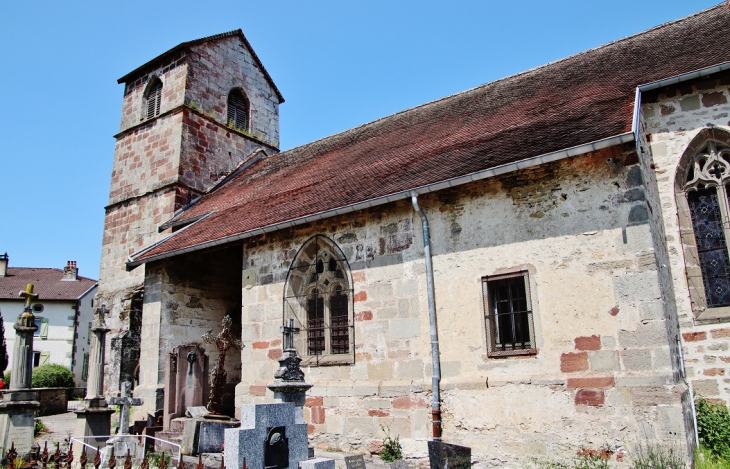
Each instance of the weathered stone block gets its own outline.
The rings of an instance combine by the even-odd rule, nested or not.
[[[585,371],[589,369],[588,354],[585,352],[581,352],[577,353],[563,353],[561,356],[561,371],[568,373],[572,372]]]
[[[684,98],[680,100],[680,109],[684,112],[695,110],[698,110],[700,107],[700,100],[699,96],[695,95],[696,96],[691,96]]]
[[[630,349],[621,352],[623,363],[625,368],[630,371],[641,370],[648,370],[652,368],[651,351],[647,349]]]
[[[578,337],[574,339],[575,345],[575,349],[585,351],[591,350],[592,351],[596,350],[600,350],[601,346],[601,337],[594,335],[586,337]]]
[[[599,406],[603,405],[605,400],[605,395],[603,390],[581,389],[576,392],[575,401],[575,405]]]

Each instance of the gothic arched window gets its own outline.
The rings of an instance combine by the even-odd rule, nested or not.
[[[354,327],[352,286],[349,265],[344,255],[337,245],[325,236],[317,235],[305,242],[297,254],[287,276],[284,297],[284,324],[288,324],[289,318],[293,318],[296,326],[302,331],[294,339],[295,346],[303,360],[303,364],[313,365],[344,364],[352,363],[354,358]]]
[[[681,189],[682,197],[677,198],[690,294],[697,320],[702,320],[730,316],[730,259],[728,242],[730,235],[730,139],[720,137],[727,133],[718,129],[709,128],[704,130],[695,138],[683,157],[677,173],[677,189]]]
[[[228,100],[227,123],[228,126],[237,129],[248,130],[248,112],[249,112],[247,99],[240,89],[234,89],[229,93]]]
[[[145,114],[147,119],[155,117],[160,114],[161,104],[161,99],[163,84],[159,78],[153,77],[147,87],[145,94]]]

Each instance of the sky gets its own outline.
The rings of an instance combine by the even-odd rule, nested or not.
[[[188,1],[165,2],[129,0],[123,2],[31,1],[0,3],[0,107],[0,244],[0,253],[8,252],[11,267],[64,267],[68,259],[77,261],[80,275],[98,279],[105,205],[108,201],[115,135],[119,129],[123,89],[117,79],[181,42],[241,28],[286,100],[280,107],[281,150],[286,150],[364,123],[610,42],[716,5],[720,0],[568,0],[538,1],[454,0],[450,1],[414,0],[342,0]]]

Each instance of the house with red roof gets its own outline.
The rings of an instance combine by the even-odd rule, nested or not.
[[[69,261],[63,269],[45,268],[13,267],[9,265],[9,257],[7,253],[0,255],[0,306],[5,334],[5,338],[9,359],[8,363],[12,365],[13,349],[15,338],[13,326],[24,307],[24,299],[18,292],[25,291],[28,284],[33,284],[38,297],[32,304],[38,330],[34,335],[33,348],[33,367],[48,364],[60,364],[72,370],[76,387],[85,387],[87,378],[91,323],[93,314],[93,301],[98,285],[98,281],[78,275],[78,268],[75,262]]]
[[[529,457],[571,457],[581,448],[605,448],[619,461],[638,443],[677,445],[690,456],[696,440],[693,398],[698,395],[727,404],[730,325],[730,191],[730,7],[723,3],[686,18],[285,151],[278,150],[278,106],[284,100],[240,30],[182,44],[123,77],[125,95],[105,230],[99,297],[112,311],[112,329],[130,338],[130,310],[139,315],[134,395],[145,398],[141,413],[165,409],[165,362],[175,346],[193,343],[228,315],[246,347],[225,364],[230,379],[223,406],[234,417],[241,404],[272,401],[269,384],[283,352],[282,325],[295,324],[294,344],[311,388],[303,412],[314,448],[377,452],[386,433],[399,436],[407,456],[425,457],[428,439],[470,446],[478,467],[514,465]],[[112,350],[107,383],[112,391],[130,375],[119,351]]]

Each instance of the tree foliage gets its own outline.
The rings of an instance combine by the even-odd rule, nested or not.
[[[6,343],[5,338],[5,333],[3,317],[0,311],[0,375],[7,369],[9,360],[8,356]]]

